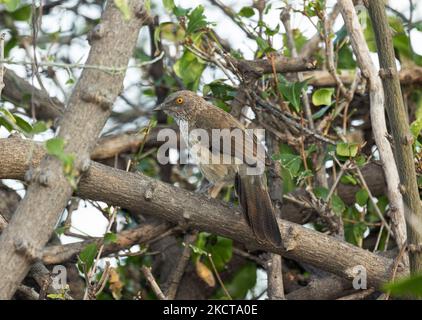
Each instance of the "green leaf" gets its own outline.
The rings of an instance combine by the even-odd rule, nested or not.
[[[19,6],[20,4],[20,0],[2,0],[1,3],[3,3],[5,7],[6,11],[10,12],[14,12]]]
[[[280,28],[280,26],[278,23],[277,26],[273,29],[272,29],[267,26],[266,25],[265,31],[264,31],[266,35],[270,36],[274,36],[275,35],[279,32]]]
[[[254,9],[253,8],[249,6],[246,6],[244,7],[240,10],[238,14],[243,17],[248,18],[252,17],[255,13]]]
[[[5,117],[10,123],[15,124],[16,122],[16,120],[14,116],[8,109],[4,108],[0,108],[0,112],[4,114]]]
[[[185,36],[185,31],[179,26],[181,25],[171,22],[165,22],[160,24],[159,28],[156,28],[154,39],[155,43],[158,43],[159,36],[161,35],[161,38],[169,41],[176,42],[180,42],[184,40]],[[148,55],[148,59],[150,59]]]
[[[354,177],[349,174],[344,174],[341,178],[341,180],[340,180],[342,184],[355,185],[357,185],[357,181]]]
[[[345,143],[341,142],[336,145],[336,151],[337,155],[345,157],[355,157],[357,154],[359,147],[360,146],[356,143]]]
[[[222,271],[227,263],[231,260],[232,256],[232,240],[221,236],[215,236],[216,239],[208,245],[208,252],[211,253],[212,258],[217,270],[218,271]]]
[[[299,53],[303,47],[309,40],[308,38],[304,36],[300,29],[296,28],[292,30],[293,39],[297,50]],[[282,35],[283,41],[283,48],[284,46],[283,54],[286,56],[291,57],[291,53],[289,47],[287,35],[285,33]]]
[[[46,141],[46,145],[47,153],[55,156],[60,157],[63,155],[64,151],[64,147],[65,143],[63,138],[55,137],[57,138],[53,138]]]
[[[333,210],[337,215],[341,215],[344,211],[346,208],[346,206],[343,201],[340,197],[334,194],[331,198],[331,205]]]
[[[179,17],[186,16],[190,10],[190,7],[189,9],[185,9],[181,7],[175,6],[173,9],[173,15],[174,13],[176,17]]]
[[[326,199],[329,193],[329,190],[327,188],[321,187],[316,187],[315,189],[314,187],[314,192],[315,196],[321,199]]]
[[[331,207],[334,212],[335,213],[339,215],[343,213],[346,208],[346,206],[343,201],[340,197],[334,194],[331,197]],[[322,187],[315,187],[314,192],[315,196],[321,199],[326,200],[330,191],[326,188]]]
[[[95,243],[91,243],[86,246],[81,252],[78,257],[78,266],[80,267],[80,271],[82,272],[90,270],[94,262],[95,257],[96,257],[98,249],[97,248],[97,244]]]
[[[114,0],[114,2],[117,8],[119,9],[123,16],[124,20],[128,21],[129,20],[131,19],[132,14],[131,10],[129,6],[128,0]]]
[[[32,131],[32,126],[26,121],[22,118],[16,115],[14,115],[16,121],[16,125],[24,132],[27,133],[31,133]]]
[[[64,234],[64,232],[70,227],[66,226],[61,226],[63,227],[59,227],[55,229],[55,233],[58,235],[60,235]]]
[[[229,85],[225,83],[220,79],[217,79],[203,86],[203,95],[206,96],[210,93],[212,93],[213,97],[216,98],[226,101],[234,99],[234,98],[236,94],[236,89]]]
[[[60,293],[56,294],[52,293],[50,294],[49,294],[46,296],[50,299],[59,300],[65,300],[66,298],[64,294],[65,293]]]
[[[369,195],[366,189],[361,189],[356,193],[355,197],[356,199],[356,203],[360,205],[361,206],[365,206],[369,198]]]
[[[258,37],[255,39],[259,49],[264,53],[266,53],[273,52],[274,50],[270,45],[267,40],[262,39],[264,38]]]
[[[210,253],[217,270],[222,271],[227,263],[231,260],[232,256],[232,240],[227,238],[211,234],[204,232],[199,233],[199,234],[195,245],[190,245],[195,255],[192,255],[192,259],[195,261],[202,255],[208,256]],[[212,265],[209,263],[208,259],[203,260],[207,266],[211,269]]]
[[[287,154],[280,154],[281,165],[285,168],[291,173],[293,177],[296,177],[299,172],[300,169],[302,164],[302,159],[301,157],[297,155]]]
[[[394,296],[409,297],[422,298],[422,274],[417,274],[389,283],[384,286],[384,290],[390,292],[390,294]]]
[[[296,82],[292,83],[287,81],[284,77],[280,77],[279,89],[282,94],[284,97],[294,109],[298,113],[301,109],[301,101],[302,91],[307,89],[308,83],[307,85],[307,80],[300,82]]]
[[[249,262],[241,267],[236,273],[231,280],[225,283],[225,286],[228,291],[230,295],[233,299],[244,299],[248,291],[254,287],[256,283],[256,271],[257,269],[254,263]],[[221,287],[216,294],[215,298],[223,299],[227,299]]]
[[[109,232],[104,235],[104,243],[106,244],[117,243],[117,241],[118,239],[116,234],[111,232]]]
[[[348,46],[344,45],[343,45],[338,52],[338,60],[337,65],[338,63],[338,69],[346,69],[350,70],[356,68],[356,62],[353,56],[352,50]]]
[[[14,129],[12,124],[8,121],[9,120],[0,114],[0,127],[2,126],[7,130],[10,132]]]
[[[34,134],[38,134],[43,132],[47,130],[48,128],[47,124],[43,121],[38,121],[33,125],[31,133]]]
[[[75,82],[75,80],[71,77],[69,77],[65,83],[67,85],[73,85]]]
[[[193,33],[201,29],[206,27],[208,23],[207,24],[206,18],[204,14],[204,6],[200,5],[194,9],[190,14],[188,14],[189,21],[187,27],[187,32],[188,34]]]
[[[17,21],[28,21],[31,16],[32,11],[31,6],[32,5],[25,5],[11,13],[10,15]]]
[[[163,0],[163,5],[165,9],[169,12],[172,12],[175,7],[174,0]]]
[[[312,102],[315,106],[319,106],[323,105],[328,106],[332,104],[332,97],[334,93],[334,88],[322,88],[313,92],[312,98]]]
[[[181,58],[174,64],[173,68],[177,76],[181,78],[185,86],[192,91],[196,91],[199,85],[200,78],[204,70],[206,65],[192,53],[186,49]]]

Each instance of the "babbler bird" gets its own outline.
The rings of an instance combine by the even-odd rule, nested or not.
[[[259,242],[269,242],[278,247],[282,242],[274,210],[266,185],[265,172],[255,170],[259,164],[265,165],[265,151],[261,153],[257,150],[264,150],[254,134],[247,130],[244,125],[228,113],[208,102],[193,92],[186,90],[182,90],[169,95],[164,102],[154,109],[163,111],[175,119],[179,126],[181,134],[205,178],[212,184],[223,183],[235,183],[235,188],[241,206],[249,224]],[[191,135],[193,129],[200,129],[208,134],[209,140],[196,138]],[[240,132],[244,142],[233,139],[237,135],[231,135],[235,131]],[[226,138],[231,141],[229,149],[220,143]],[[220,130],[220,136],[213,139],[215,130]],[[222,162],[223,157],[229,158],[230,162]],[[247,143],[248,138],[251,143]]]

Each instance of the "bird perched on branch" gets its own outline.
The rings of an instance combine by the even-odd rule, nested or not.
[[[182,136],[205,178],[213,184],[222,183],[234,183],[236,191],[240,204],[248,222],[259,242],[268,242],[279,248],[282,242],[279,229],[274,210],[266,185],[265,171],[265,160],[266,156],[264,148],[258,141],[256,135],[228,113],[208,102],[201,97],[190,91],[182,90],[169,95],[155,110],[161,110],[173,117],[178,124]]]

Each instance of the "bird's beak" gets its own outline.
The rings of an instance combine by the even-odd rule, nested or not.
[[[156,106],[153,110],[154,111],[161,111],[165,109],[165,107],[164,103],[159,104],[161,105]]]

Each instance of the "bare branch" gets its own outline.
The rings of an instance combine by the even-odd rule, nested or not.
[[[354,278],[353,268],[359,264],[367,269],[368,285],[378,287],[384,282],[389,280],[389,276],[393,263],[392,259],[382,257],[347,243],[335,239],[326,235],[284,220],[279,220],[279,225],[284,243],[282,248],[276,248],[268,244],[259,244],[239,211],[220,201],[196,194],[150,178],[140,173],[130,173],[93,162],[87,174],[81,178],[77,192],[78,196],[126,208],[134,212],[140,212],[161,218],[174,223],[189,224],[192,228],[218,234],[244,243],[251,249],[259,248],[266,251],[281,254],[286,257],[313,265],[319,268],[333,273],[347,279]],[[5,153],[0,154],[0,178],[23,179],[29,165],[27,161],[31,142],[18,139],[2,139],[0,142]],[[38,164],[43,155],[43,150],[39,147],[34,147],[33,167]],[[406,274],[406,268],[400,267],[397,273],[398,277]]]
[[[10,299],[28,271],[32,262],[39,257],[42,249],[47,242],[59,217],[73,192],[72,187],[64,174],[63,165],[57,157],[46,156],[36,172],[31,172],[27,175],[30,185],[24,198],[20,203],[11,221],[0,237],[0,272],[5,276],[0,284],[0,299]],[[60,126],[59,137],[65,141],[64,153],[74,155],[74,169],[76,175],[81,174],[89,168],[90,154],[97,138],[110,114],[112,104],[122,88],[124,75],[111,75],[86,68],[76,86]],[[130,10],[136,13],[136,17],[125,22],[122,14],[113,2],[108,2],[105,9],[100,26],[94,30],[91,36],[92,47],[87,61],[87,65],[106,65],[120,68],[127,65],[137,41],[139,30],[147,18],[142,3],[135,1],[129,1]]]
[[[391,208],[391,217],[393,221],[393,228],[397,243],[400,249],[407,239],[405,225],[403,199],[399,189],[400,181],[397,167],[390,143],[387,138],[388,134],[385,117],[384,108],[384,95],[381,81],[370,56],[369,49],[366,43],[352,0],[340,0],[341,12],[347,28],[354,52],[357,58],[358,64],[362,72],[363,77],[368,78],[371,104],[370,111],[373,133],[380,155],[385,174],[388,187],[388,196]]]

